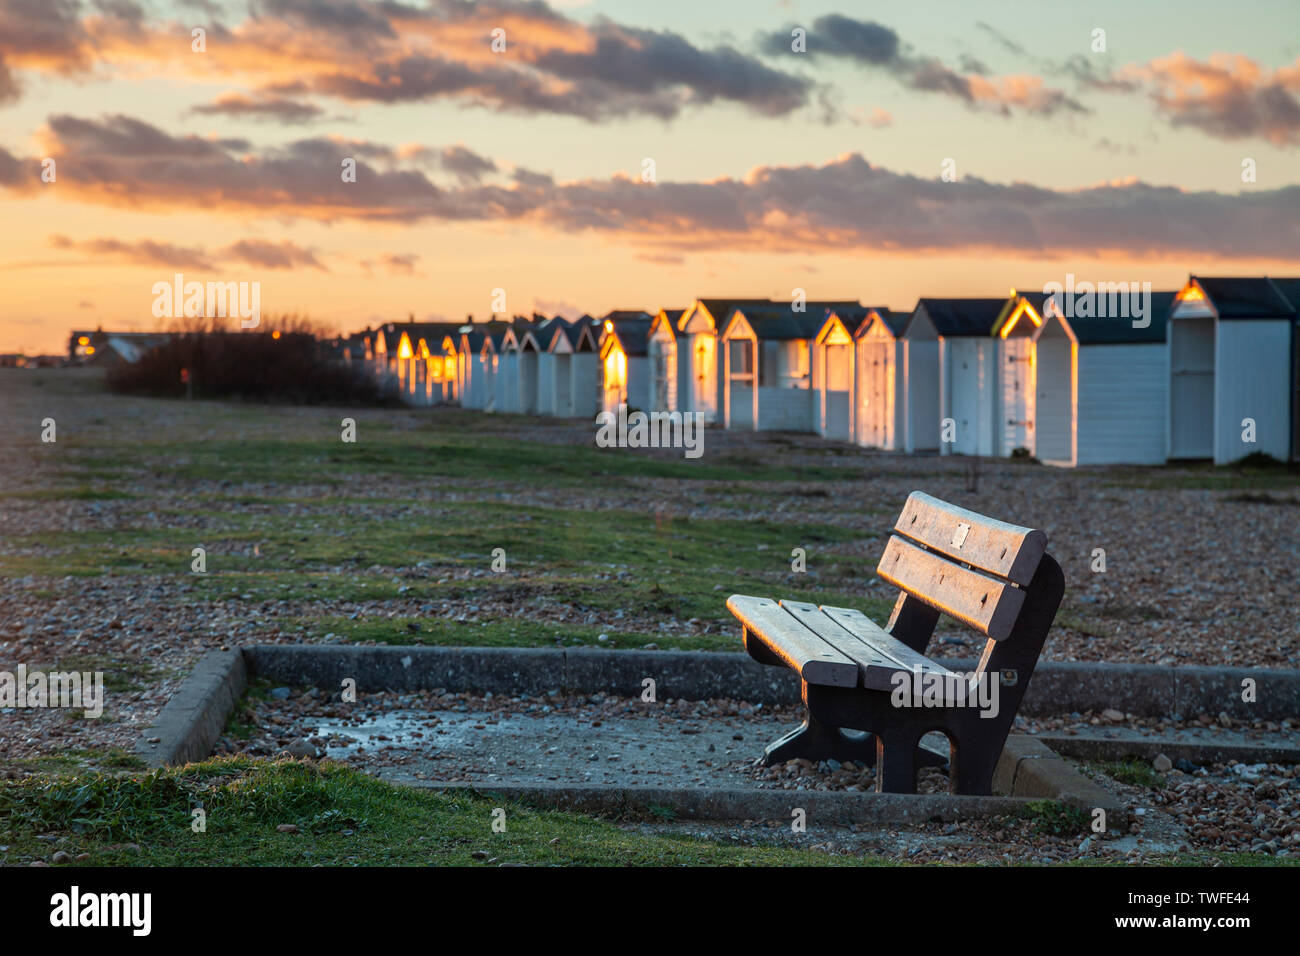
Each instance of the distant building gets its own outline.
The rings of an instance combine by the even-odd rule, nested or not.
[[[69,337],[67,359],[69,364],[81,366],[103,366],[135,362],[152,348],[167,342],[173,337],[167,333],[107,332],[101,328],[93,331],[73,330]]]

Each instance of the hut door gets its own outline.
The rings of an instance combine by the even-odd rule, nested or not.
[[[981,387],[979,343],[967,338],[949,339],[949,360],[951,391],[950,414],[956,426],[952,452],[958,454],[979,455],[979,436]]]
[[[561,417],[570,417],[574,415],[572,395],[571,356],[565,352],[554,355],[554,379],[552,385],[554,392],[554,413]]]
[[[1019,447],[1034,453],[1034,409],[1032,355],[1032,341],[1026,336],[1013,336],[1002,341],[1002,380],[1003,442],[1002,455],[1009,455]]]
[[[1170,458],[1209,458],[1213,456],[1214,418],[1213,412],[1215,331],[1213,317],[1177,319],[1170,322],[1170,369],[1171,373]]]
[[[864,386],[860,399],[860,410],[863,422],[862,444],[868,447],[885,447],[887,438],[886,431],[886,416],[888,411],[887,376],[886,364],[888,344],[877,341],[866,341],[864,349]]]

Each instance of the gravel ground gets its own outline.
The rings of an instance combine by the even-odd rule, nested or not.
[[[635,510],[684,518],[794,519],[864,530],[862,561],[874,567],[882,518],[855,503],[892,510],[915,488],[1046,530],[1067,577],[1067,600],[1045,648],[1044,659],[1293,667],[1300,656],[1300,617],[1294,613],[1300,536],[1294,475],[1245,492],[1222,472],[1174,469],[1081,469],[1070,473],[1030,464],[986,461],[978,465],[978,491],[970,492],[971,465],[955,459],[887,455],[838,445],[843,481],[766,484],[761,496],[711,483],[636,477],[582,498],[583,508]],[[409,497],[414,522],[468,499],[574,507],[572,487],[449,479],[433,489],[397,475],[379,474],[346,488],[180,480],[166,468],[134,468],[130,486],[134,499],[64,497],[69,478],[60,451],[84,446],[130,470],[142,441],[270,440],[310,433],[338,414],[329,410],[156,401],[108,396],[84,372],[0,372],[0,556],[18,552],[8,540],[18,535],[139,529],[204,528],[204,514],[184,515],[194,495],[215,493],[282,500],[230,506],[244,516],[270,511],[324,521],[339,504],[313,505],[294,500],[334,494],[350,514],[386,516],[382,507],[359,500]],[[103,720],[84,720],[54,709],[0,714],[0,768],[41,755],[131,747],[202,653],[211,648],[304,640],[288,622],[303,616],[418,617],[436,623],[499,616],[604,626],[602,617],[555,600],[547,585],[521,576],[515,594],[436,602],[315,600],[213,601],[174,576],[111,573],[101,575],[0,577],[0,670],[83,657],[121,669]],[[828,445],[815,437],[708,431],[705,455],[758,456],[777,463],[824,453]],[[592,442],[593,428],[585,423],[503,418],[492,433],[556,446]],[[483,575],[484,571],[414,562],[408,567],[337,568],[379,580],[453,581]],[[627,614],[617,622],[623,630],[681,635],[717,633],[718,622],[680,620],[666,612]],[[413,430],[456,410],[351,410],[362,434],[371,426]],[[57,419],[59,444],[46,446],[36,440],[44,417]],[[1106,572],[1091,570],[1096,548],[1105,549]],[[1223,481],[1224,488],[1180,487],[1184,481]],[[886,597],[888,589],[873,581],[863,593]],[[24,553],[36,557],[53,552],[39,544]]]
[[[657,705],[607,695],[516,697],[429,692],[372,694],[352,705],[329,699],[314,688],[299,692],[284,686],[249,698],[240,721],[247,736],[222,738],[218,752],[341,760],[377,776],[400,781],[536,784],[561,778],[586,784],[756,787],[767,789],[864,791],[874,788],[874,770],[844,763],[792,760],[768,769],[754,764],[764,745],[800,720],[798,707],[765,707],[735,700],[667,701]],[[1231,763],[1173,768],[1142,785],[1124,782],[1091,765],[1072,761],[1082,772],[1121,797],[1130,814],[1103,835],[1055,834],[1023,819],[889,827],[816,828],[796,837],[787,822],[747,821],[742,824],[676,824],[671,828],[741,841],[797,839],[833,853],[877,853],[918,862],[1023,862],[1115,857],[1142,863],[1176,851],[1246,851],[1283,857],[1300,856],[1300,766]],[[941,770],[925,769],[918,776],[919,792],[947,793],[947,777]],[[544,724],[565,732],[557,739],[537,730]]]

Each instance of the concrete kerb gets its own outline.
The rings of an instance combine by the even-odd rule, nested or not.
[[[640,695],[645,678],[654,679],[657,698],[711,699],[722,696],[768,704],[796,703],[800,698],[800,682],[787,669],[761,666],[742,653],[581,649],[463,648],[329,645],[256,645],[244,648],[251,670],[284,682],[337,687],[346,676],[358,680],[358,686],[402,691],[444,686],[450,692],[469,691],[520,694],[605,692],[625,696]],[[1300,716],[1300,671],[1201,667],[1172,668],[1141,664],[1052,662],[1038,664],[1019,712],[1029,717],[1114,708],[1139,717],[1228,713],[1232,718],[1274,720]],[[954,670],[973,671],[977,662],[945,659],[944,664]],[[1254,681],[1254,702],[1243,701],[1243,681]]]
[[[418,786],[446,791],[466,791],[540,808],[615,817],[630,815],[657,819],[728,821],[752,820],[790,822],[796,809],[805,810],[807,826],[844,826],[856,824],[900,824],[953,821],[1028,813],[1035,799],[1001,796],[957,796],[945,794],[872,794],[838,791],[746,790],[691,788],[559,786],[486,786],[421,782]]]
[[[151,728],[136,744],[137,754],[151,767],[185,764],[207,757],[223,731],[227,720],[247,687],[247,671],[244,655],[238,650],[208,651],[162,710]]]
[[[793,703],[799,699],[799,683],[785,670],[760,666],[744,655],[713,652],[608,651],[596,649],[446,648],[333,645],[257,645],[238,650],[208,652],[136,748],[150,766],[182,764],[208,756],[244,690],[249,673],[289,684],[337,688],[350,677],[361,690],[419,690],[536,695],[550,692],[640,695],[646,678],[654,680],[657,698],[709,699],[722,696],[767,703]],[[779,804],[782,820],[796,804],[823,818],[857,822],[950,819],[1013,812],[1031,799],[1052,799],[1083,808],[1122,812],[1116,797],[1079,774],[1039,739],[1013,735],[1002,754],[995,777],[995,789],[1010,796],[985,797],[873,795],[826,791],[494,786],[489,791],[547,806],[620,812],[666,806],[681,818],[736,819],[770,818]],[[1231,700],[1239,700],[1242,678],[1254,678],[1260,703],[1271,701],[1264,710],[1245,713],[1264,720],[1300,712],[1300,672],[1201,668],[1174,669],[1122,664],[1042,664],[1038,667],[1022,710],[1031,713],[1113,708],[1142,716],[1165,715],[1182,700],[1185,712],[1223,710],[1243,716]],[[1099,742],[1085,757],[1117,756]],[[956,669],[970,669],[970,662],[947,662]]]

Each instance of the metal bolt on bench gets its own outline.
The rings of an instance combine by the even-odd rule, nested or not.
[[[743,642],[750,656],[761,663],[788,666],[801,676],[806,715],[803,725],[767,747],[763,760],[767,766],[794,758],[850,760],[877,767],[876,792],[914,793],[917,766],[948,766],[952,793],[991,795],[993,772],[1065,590],[1061,566],[1047,552],[1044,532],[1012,525],[971,512],[920,492],[910,494],[878,564],[877,574],[901,590],[888,623],[883,629],[857,610],[742,595],[731,595],[726,606],[741,622]],[[950,671],[924,655],[941,612],[988,637],[976,672],[968,677]],[[922,746],[922,738],[931,731],[942,731],[950,741],[947,754]]]

